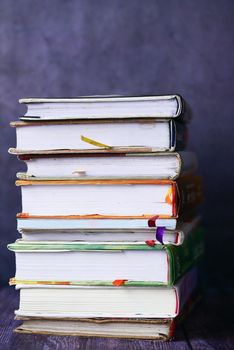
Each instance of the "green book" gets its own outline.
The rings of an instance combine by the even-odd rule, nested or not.
[[[91,242],[28,242],[19,240],[12,244],[8,245],[8,248],[16,253],[16,262],[17,270],[15,278],[11,280],[11,284],[54,284],[89,285],[110,285],[143,286],[172,285],[188,270],[199,262],[203,254],[204,249],[203,234],[203,229],[199,227],[187,234],[185,241],[181,246],[166,245],[156,245],[150,246],[151,242],[101,242],[97,243]]]

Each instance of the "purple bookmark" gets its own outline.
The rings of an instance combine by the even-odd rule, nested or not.
[[[156,240],[158,241],[162,244],[164,244],[163,242],[163,238],[165,227],[157,227],[156,230]]]

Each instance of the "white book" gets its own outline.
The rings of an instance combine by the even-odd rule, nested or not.
[[[167,252],[163,250],[154,250],[150,251],[138,250],[121,250],[120,246],[123,246],[123,242],[119,243],[119,250],[114,250],[113,243],[108,250],[93,251],[91,245],[87,242],[83,243],[91,250],[77,251],[70,250],[66,241],[66,251],[60,250],[58,246],[56,251],[47,251],[42,249],[46,249],[45,242],[41,242],[45,246],[43,247],[35,242],[30,242],[34,244],[34,249],[28,251],[25,243],[25,251],[19,251],[15,248],[16,262],[16,272],[15,277],[17,281],[33,280],[34,281],[69,281],[73,282],[80,281],[113,281],[117,279],[126,279],[132,281],[155,281],[166,284],[168,283],[168,275]],[[14,244],[21,244],[21,248],[23,243],[19,241]],[[56,242],[50,242],[54,244],[54,249],[56,249]],[[125,241],[125,245],[130,243]]]
[[[156,244],[162,244],[156,240],[156,236],[155,229],[150,228],[146,231],[131,231],[126,232],[121,230],[121,229],[113,231],[92,231],[91,229],[86,231],[67,231],[63,230],[53,231],[49,231],[41,229],[33,231],[24,230],[21,234],[23,240],[36,242],[43,241],[75,241],[80,242],[84,241],[95,242],[143,242],[149,240],[154,240]],[[175,231],[165,230],[163,234],[163,243],[166,244],[180,245],[183,243],[185,235],[184,231],[178,230]]]
[[[183,149],[185,145],[186,133],[186,126],[181,123],[176,123],[172,120],[159,121],[154,119],[150,120],[104,120],[100,121],[95,120],[91,121],[87,120],[81,121],[36,122],[12,122],[10,126],[16,127],[17,143],[17,149],[9,151],[18,154],[31,154],[40,152],[60,150],[70,150],[78,152],[89,152],[93,151],[104,152],[159,152],[179,150]]]
[[[87,318],[88,317],[98,317],[159,318],[168,318],[177,316],[191,294],[197,286],[197,270],[193,269],[186,274],[173,287],[149,287],[145,286],[137,287],[124,287],[79,286],[33,285],[18,285],[17,288],[20,289],[20,306],[16,313],[17,316],[26,316],[45,318],[50,318],[54,317],[58,318],[71,317]]]
[[[88,118],[93,119],[98,118],[102,119],[107,118],[141,118],[145,117],[170,118],[177,117],[181,115],[183,111],[183,101],[181,97],[177,95],[164,95],[160,96],[86,96],[74,98],[25,98],[18,100],[22,104],[26,104],[27,110],[23,117],[20,118],[23,120],[47,120],[70,119],[79,119]]]
[[[144,218],[149,219],[155,216],[162,218],[177,218],[179,209],[185,214],[194,210],[201,201],[202,197],[201,188],[201,182],[199,177],[191,174],[189,174],[180,178],[179,184],[171,180],[147,179],[107,179],[67,180],[17,180],[16,185],[21,186],[22,196],[22,209],[23,213],[22,217],[39,216],[45,217],[58,216],[74,216],[80,218],[97,218],[110,219],[114,218],[129,219],[140,219]]]
[[[120,179],[114,184],[106,180],[98,180],[92,183],[80,180],[70,181],[29,181],[19,180],[15,183],[21,185],[22,195],[22,211],[31,215],[79,215],[84,216],[97,214],[104,216],[121,216],[150,217],[155,215],[173,217],[175,212],[176,200],[174,193],[175,189],[175,184],[167,180],[161,181],[157,184],[157,180],[151,180],[156,183],[151,184],[149,180],[140,180],[140,184],[132,180],[128,180],[122,184]]]
[[[59,217],[57,216],[30,216],[24,213],[19,213],[17,216],[17,229],[21,234],[46,232],[46,233],[54,231],[58,233],[85,232],[114,232],[123,231],[127,233],[145,232],[149,233],[152,228],[155,232],[155,227],[164,227],[168,230],[175,230],[177,227],[177,220],[172,218],[165,219],[159,218],[154,218],[154,223],[150,229],[148,220],[144,218],[140,219],[128,218],[130,219],[116,218],[109,219],[107,218],[80,218],[68,216]]]
[[[197,161],[194,153],[185,151],[180,153],[170,152],[161,153],[117,154],[96,155],[88,154],[84,155],[74,154],[59,154],[22,156],[18,157],[26,163],[27,169],[26,173],[16,173],[19,179],[63,179],[108,178],[141,178],[176,179],[181,173],[192,172],[196,170],[197,166]]]

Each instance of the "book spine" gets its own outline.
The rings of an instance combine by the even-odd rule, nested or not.
[[[168,285],[172,285],[187,271],[193,266],[197,264],[201,259],[204,252],[204,241],[203,239],[204,231],[202,227],[198,227],[192,234],[188,234],[184,242],[181,246],[168,246],[164,248],[167,250],[168,255],[169,269],[169,276]]]
[[[175,116],[176,118],[177,116],[177,120],[183,123],[187,123],[191,121],[192,117],[192,114],[191,109],[187,102],[179,95],[177,95],[179,94],[175,95],[177,102],[178,107],[177,112]]]
[[[188,218],[190,213],[192,213],[197,206],[202,202],[203,198],[202,189],[201,178],[198,176],[190,174],[188,174],[181,177],[177,180],[178,196],[177,200],[178,204],[178,214],[180,217],[180,219],[184,219],[184,216]]]

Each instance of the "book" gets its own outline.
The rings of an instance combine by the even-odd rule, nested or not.
[[[174,336],[175,327],[183,322],[186,317],[190,314],[194,307],[201,300],[201,294],[199,288],[195,288],[184,304],[181,308],[179,315],[173,318],[169,317],[165,318],[116,318],[112,317],[106,318],[101,317],[95,318],[54,317],[30,316],[23,316],[15,315],[16,320],[22,321],[22,324],[16,328],[15,332],[19,333],[61,335],[97,337],[141,339],[163,340],[164,341],[172,339]]]
[[[81,225],[84,220],[78,220],[38,219],[17,219],[18,230],[22,236],[22,239],[28,241],[78,241],[101,242],[112,242],[110,241],[119,242],[144,242],[148,240],[154,240],[155,244],[162,244],[157,238],[156,227],[134,228],[129,227],[124,229],[116,221],[116,225],[113,229],[107,228],[98,229],[96,223],[94,222],[99,220],[94,218],[93,220],[87,219],[86,228],[79,227],[79,221],[81,221]],[[179,224],[176,230],[163,229],[162,240],[164,244],[170,244],[179,245],[183,244],[185,238],[189,232],[196,228],[200,220],[200,217],[195,217],[194,219],[185,223],[179,223]],[[112,223],[113,220],[108,220]]]
[[[15,312],[17,316],[26,316],[45,318],[52,317],[61,318],[65,317],[70,318],[94,318],[98,317],[135,318],[173,318],[177,316],[194,290],[197,288],[197,270],[194,268],[186,274],[174,285],[170,287],[140,286],[142,287],[124,286],[104,286],[106,287],[98,286],[45,285],[29,285],[20,284],[15,287],[20,290],[20,304],[19,309]]]
[[[175,118],[180,117],[188,120],[191,115],[185,115],[185,108],[184,100],[178,95],[168,95],[156,96],[150,95],[148,96],[84,96],[72,98],[25,98],[18,100],[22,104],[26,104],[27,110],[24,116],[20,117],[21,120],[31,120],[35,121],[42,120],[79,119],[84,119],[88,118],[92,119],[117,118],[157,118]]]
[[[185,146],[187,138],[187,129],[185,124],[173,121],[174,120],[136,119],[127,120],[121,119],[114,119],[110,120],[81,120],[45,122],[27,122],[17,121],[10,124],[11,126],[16,128],[17,140],[17,149],[9,149],[12,154],[29,154],[38,153],[42,151],[69,150],[83,152],[87,152],[97,151],[106,153],[113,152],[153,152],[183,150]]]
[[[112,286],[114,281],[119,280],[123,281],[125,286],[172,285],[187,271],[194,265],[198,263],[202,256],[204,248],[203,243],[203,231],[200,226],[187,235],[182,245],[178,246],[168,245],[149,245],[149,242],[136,243],[132,242],[100,242],[96,243],[92,242],[31,242],[19,240],[12,244],[8,245],[8,249],[14,251],[16,256],[16,274],[15,278],[11,280],[11,284],[30,284],[34,283],[51,285],[55,284],[76,285],[91,285]]]
[[[145,179],[127,179],[105,180],[101,179],[73,180],[60,180],[56,181],[52,180],[17,180],[16,185],[21,186],[22,198],[22,211],[31,215],[78,215],[91,218],[100,215],[104,218],[111,218],[115,217],[128,218],[149,218],[153,216],[177,217],[180,209],[188,212],[194,209],[200,202],[202,198],[200,177],[190,174],[183,177],[177,182],[169,180]]]
[[[16,316],[15,320],[23,321],[21,325],[16,328],[14,332],[29,334],[44,334],[57,336],[58,335],[94,337],[114,338],[133,339],[148,339],[165,341],[171,339],[174,333],[175,323],[173,318],[144,319],[140,318],[136,319],[124,318],[112,319],[114,318],[105,318],[87,319],[83,318],[74,320],[63,318],[50,318],[28,317]]]
[[[17,177],[20,179],[33,180],[38,178],[46,180],[55,179],[64,179],[101,178],[106,179],[123,177],[124,178],[141,178],[176,179],[182,174],[189,172],[194,172],[197,168],[197,161],[194,153],[186,151],[179,153],[173,153],[169,152],[161,153],[149,153],[103,154],[53,154],[33,155],[22,155],[18,158],[25,162],[27,167],[27,171],[23,173],[17,173]]]
[[[27,213],[17,213],[17,227],[19,232],[23,233],[27,231],[48,230],[46,231],[59,229],[62,231],[75,231],[79,230],[83,232],[91,230],[108,232],[112,232],[118,230],[122,230],[126,232],[148,232],[151,227],[154,231],[156,227],[163,227],[167,230],[175,230],[178,226],[176,218],[159,218],[157,215],[148,219],[143,217],[141,218],[130,218],[132,217],[124,218],[118,217],[108,218],[98,215],[82,217],[75,215],[51,216],[53,215],[31,215]]]

